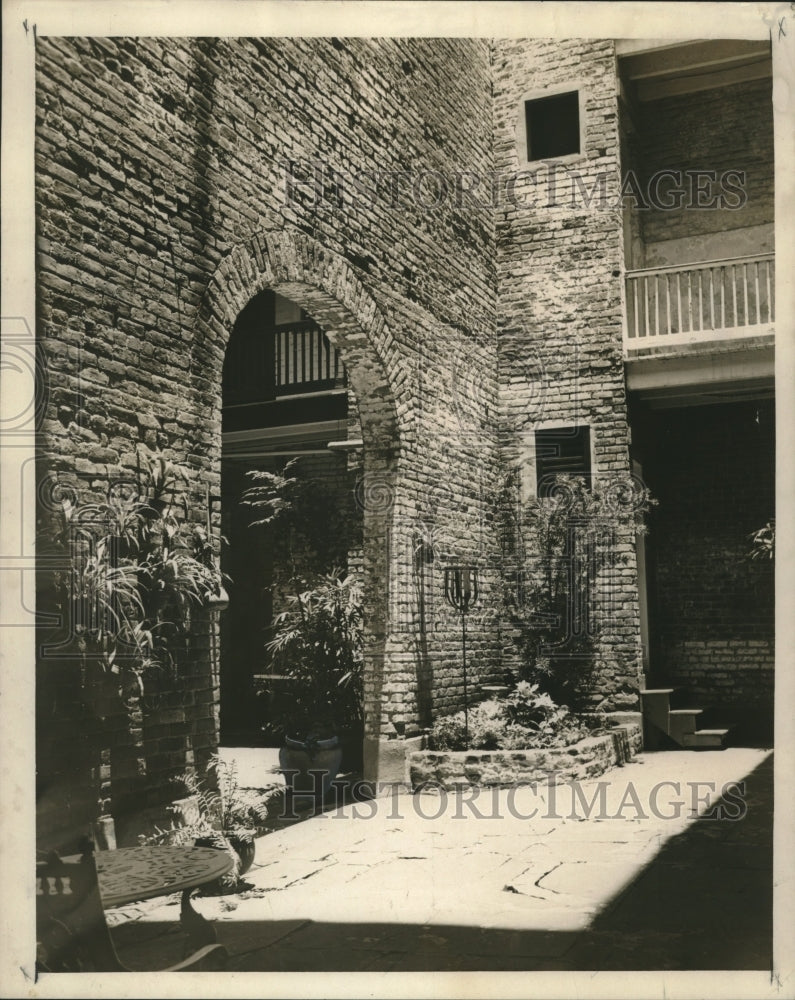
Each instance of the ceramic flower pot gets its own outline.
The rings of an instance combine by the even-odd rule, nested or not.
[[[319,800],[325,799],[331,790],[332,783],[339,772],[343,751],[339,739],[335,736],[325,739],[317,739],[310,737],[299,739],[287,736],[284,744],[279,753],[279,763],[288,791],[294,794],[312,794]]]
[[[254,860],[256,849],[256,843],[254,837],[254,830],[242,829],[229,830],[226,834],[227,839],[234,849],[240,859],[239,876],[245,874],[251,867]]]
[[[206,847],[227,851],[233,863],[232,869],[215,881],[203,887],[202,894],[215,894],[233,891],[237,886],[240,874],[240,858],[227,836],[219,832],[212,832],[197,836],[193,840],[195,846]]]

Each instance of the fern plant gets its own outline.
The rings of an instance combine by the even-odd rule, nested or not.
[[[186,771],[174,780],[180,789],[180,797],[193,799],[193,813],[186,822],[181,807],[174,805],[170,811],[181,814],[166,828],[155,827],[153,835],[141,838],[141,843],[171,846],[206,846],[227,851],[233,863],[232,870],[220,879],[217,888],[226,891],[237,886],[245,869],[241,861],[240,846],[242,841],[252,841],[257,823],[252,803],[247,800],[239,787],[236,763],[224,761],[216,752],[209,759],[207,769],[202,777],[192,770]]]

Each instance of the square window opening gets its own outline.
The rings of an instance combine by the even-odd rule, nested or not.
[[[536,493],[539,498],[549,497],[557,475],[569,475],[583,478],[589,490],[591,482],[591,461],[590,428],[586,426],[571,426],[538,430],[535,433],[536,469]]]
[[[527,160],[534,161],[580,153],[580,127],[579,92],[575,90],[570,92],[525,101],[526,134],[527,138]]]

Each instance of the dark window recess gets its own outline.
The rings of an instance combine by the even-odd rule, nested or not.
[[[574,91],[526,101],[525,106],[527,145],[527,159],[532,161],[580,153],[579,93]]]
[[[590,427],[565,427],[539,430],[535,432],[537,491],[539,497],[548,496],[556,475],[582,476],[585,480],[590,487],[591,468],[590,449]]]

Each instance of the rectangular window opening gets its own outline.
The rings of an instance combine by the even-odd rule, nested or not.
[[[589,426],[570,426],[537,430],[535,434],[536,468],[536,490],[538,498],[549,496],[556,475],[568,475],[582,477],[589,489],[591,480],[591,461],[590,430]]]
[[[580,153],[580,131],[579,92],[576,90],[525,101],[527,148],[527,160],[534,161]]]

